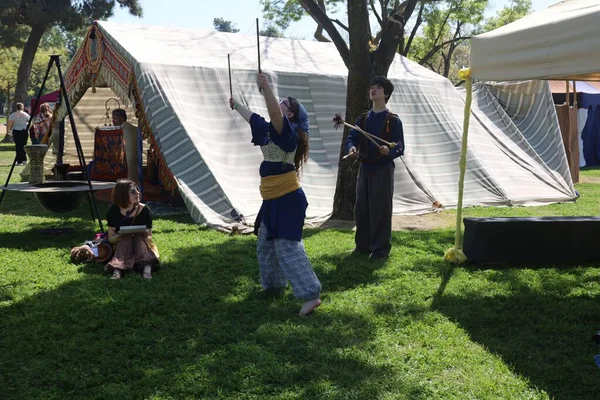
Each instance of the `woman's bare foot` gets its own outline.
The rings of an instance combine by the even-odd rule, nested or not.
[[[151,267],[150,265],[146,265],[144,268],[143,273],[143,278],[148,279],[152,279],[151,271]]]
[[[112,274],[111,279],[120,279],[122,278],[122,274],[120,270],[116,269],[115,269]]]
[[[317,299],[310,300],[304,303],[301,309],[299,314],[302,316],[306,316],[312,313],[315,309],[321,305],[321,301],[318,297]]]

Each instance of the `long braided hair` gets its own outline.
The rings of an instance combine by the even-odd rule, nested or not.
[[[298,139],[297,143],[297,147],[294,159],[294,163],[297,173],[300,173],[305,163],[308,159],[309,155],[309,142],[308,133],[303,130],[302,128],[298,127],[297,130]],[[300,122],[298,118],[300,111],[300,104],[296,98],[290,97],[286,97],[290,105],[290,110],[295,114],[289,121],[293,123],[298,123]]]

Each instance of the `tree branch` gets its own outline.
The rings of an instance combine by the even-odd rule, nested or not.
[[[453,55],[454,52],[457,46],[457,42],[452,42],[449,46],[447,55],[443,57],[445,65],[444,66],[444,77],[448,77],[451,67],[451,63]],[[455,32],[453,36],[454,39],[460,37],[460,31],[462,26],[462,22],[458,21],[457,23]]]
[[[331,21],[337,24],[343,29],[348,32],[349,32],[349,28],[340,21],[338,19],[334,19]]]
[[[453,11],[454,10],[450,9],[445,18],[443,23],[440,25],[440,29],[437,36],[434,41],[434,47],[440,39],[444,31],[444,27],[445,27],[449,18]]]
[[[460,37],[451,39],[433,47],[419,62],[420,65],[424,65],[424,64],[428,63],[429,59],[442,48],[448,44],[463,40],[471,39],[471,36],[466,36],[464,37]]]
[[[320,24],[318,24],[314,36],[315,39],[320,42],[331,42],[328,38],[323,35],[323,26]],[[321,7],[325,11],[325,7],[324,0],[318,0],[320,8]]]
[[[399,1],[396,1],[394,9],[391,11],[391,15],[399,13],[404,17],[404,21],[408,21],[411,17],[417,4],[421,0],[407,0],[399,4]],[[436,0],[429,0],[434,1]]]
[[[397,52],[399,44],[404,35],[405,20],[402,13],[394,13],[387,18],[381,32],[381,40],[377,49],[372,53],[371,58],[374,63],[376,74],[386,76],[390,66]]]
[[[423,20],[422,15],[424,10],[425,4],[426,3],[421,3],[421,4],[415,25],[412,30],[408,40],[402,52],[402,55],[407,56],[415,36]]]
[[[298,0],[301,5],[306,11],[317,23],[323,27],[330,37],[336,47],[346,66],[349,67],[349,58],[350,52],[348,46],[331,20],[320,6],[313,0]]]
[[[374,0],[369,0],[369,2],[371,9],[377,20],[380,26],[384,25],[383,24],[383,22],[376,9],[374,2]]]
[[[380,5],[381,9],[382,21],[386,21],[388,18],[388,9],[387,11],[388,0],[379,0]]]
[[[326,37],[323,34],[323,27],[320,25],[318,25],[316,30],[314,34],[314,37],[317,41],[322,42],[330,42],[330,40]]]

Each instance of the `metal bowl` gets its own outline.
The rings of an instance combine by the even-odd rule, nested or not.
[[[86,200],[88,186],[83,185],[79,182],[59,181],[47,182],[36,184],[34,186],[46,189],[55,189],[55,191],[34,192],[34,195],[39,204],[48,210],[55,213],[64,213],[72,211],[76,209]]]

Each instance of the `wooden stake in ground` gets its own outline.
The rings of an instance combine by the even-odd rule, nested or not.
[[[258,58],[257,56],[258,64],[258,72],[261,73],[262,73],[261,66],[260,49],[260,45],[259,26],[259,20],[260,19],[256,18],[256,28],[257,48],[257,52]],[[259,87],[259,92],[262,92],[262,88]]]

